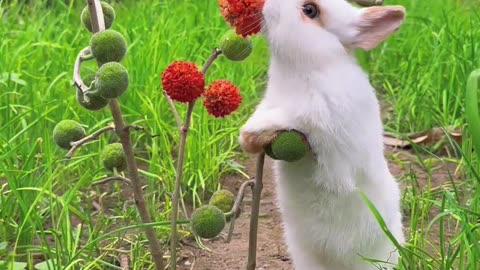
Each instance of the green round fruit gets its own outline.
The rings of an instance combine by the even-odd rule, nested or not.
[[[120,64],[116,62],[109,62],[100,67],[96,74],[95,88],[90,91],[92,94],[100,96],[107,99],[111,99],[116,98],[120,96],[125,92],[128,87],[129,83],[128,71]]]
[[[125,40],[123,36],[118,32],[114,30],[109,29],[101,32],[95,33],[92,37],[90,41],[90,46],[92,54],[97,60],[101,64],[112,62],[119,62],[123,59],[126,54],[127,50],[127,45]]]
[[[71,148],[71,143],[79,140],[85,137],[86,133],[84,129],[80,124],[75,121],[71,120],[61,120],[55,127],[53,131],[53,138],[55,143],[60,147],[67,150]]]
[[[228,59],[234,61],[241,61],[247,58],[251,53],[253,49],[252,41],[248,38],[245,38],[239,35],[233,29],[226,32],[222,37],[220,43],[220,48],[224,56]]]
[[[223,189],[215,192],[214,193],[210,199],[209,204],[210,205],[218,207],[221,210],[225,213],[229,212],[231,211],[235,201],[235,197],[233,193],[228,190]]]
[[[193,231],[196,235],[202,238],[209,239],[213,238],[219,235],[224,228],[226,223],[225,216],[223,212],[217,207],[210,205],[204,205],[194,211],[192,215],[190,224]]]
[[[115,12],[112,6],[107,3],[102,1],[101,6],[103,11],[105,24],[105,28],[107,29],[111,27],[116,16]],[[90,18],[90,13],[87,5],[83,10],[81,14],[81,20],[85,27],[91,32],[93,32],[92,26]]]
[[[122,144],[120,143],[114,143],[106,145],[102,152],[100,157],[103,164],[105,168],[111,171],[113,171],[115,167],[119,172],[125,170],[127,166],[126,161],[125,155]]]
[[[292,162],[300,160],[301,158],[305,156],[307,149],[306,145],[301,134],[295,131],[286,131],[281,133],[275,138],[271,144],[271,151],[274,157],[280,160],[283,160],[288,162]]]
[[[102,109],[108,105],[109,101],[109,100],[102,97],[98,95],[92,94],[92,92],[88,92],[84,93],[81,91],[77,89],[76,94],[76,99],[79,104],[86,109],[90,110],[95,111]],[[91,84],[93,82],[95,78],[95,74],[93,74],[86,76],[83,80],[84,84],[88,87],[92,87],[92,88],[94,92],[95,86]]]

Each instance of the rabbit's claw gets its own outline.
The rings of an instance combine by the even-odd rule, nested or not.
[[[264,151],[264,147],[271,143],[280,131],[274,130],[266,130],[259,132],[249,132],[245,131],[240,133],[240,144],[243,150],[248,153],[252,154],[256,154],[260,153]]]

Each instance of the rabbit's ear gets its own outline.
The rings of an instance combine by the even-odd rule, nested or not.
[[[398,29],[405,19],[405,8],[401,6],[386,6],[384,7],[375,7],[363,8],[359,17],[355,22],[355,26],[358,32],[353,41],[353,47],[361,48],[365,50],[369,50],[375,47]]]

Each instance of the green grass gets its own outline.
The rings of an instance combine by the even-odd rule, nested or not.
[[[69,6],[55,0],[48,8],[38,0],[30,5],[2,4],[4,14],[0,32],[2,37],[1,53],[8,56],[1,59],[2,72],[0,111],[0,150],[2,191],[0,213],[0,242],[8,242],[8,249],[2,251],[0,258],[24,255],[27,249],[30,255],[16,260],[31,260],[34,253],[44,254],[58,266],[81,265],[85,268],[104,268],[115,252],[103,252],[114,247],[119,234],[111,234],[111,238],[95,241],[111,228],[135,224],[138,219],[135,208],[131,203],[125,206],[126,211],[122,211],[122,200],[132,201],[132,197],[123,197],[118,185],[113,186],[113,194],[102,194],[106,191],[96,187],[91,188],[90,184],[108,173],[100,167],[99,150],[109,142],[116,141],[115,137],[109,136],[80,150],[71,162],[63,160],[64,151],[55,146],[52,140],[52,131],[55,124],[62,119],[73,119],[83,124],[90,133],[112,121],[107,110],[99,112],[87,112],[77,105],[71,83],[73,64],[77,53],[89,43],[90,34],[79,23],[79,14],[84,5],[84,1],[72,1]],[[129,51],[123,63],[130,72],[131,85],[127,93],[121,97],[120,102],[127,122],[147,127],[147,133],[138,132],[133,135],[144,179],[148,185],[146,191],[149,208],[156,221],[161,222],[168,219],[170,196],[173,189],[174,165],[171,157],[175,150],[178,137],[172,116],[161,90],[160,74],[169,63],[178,59],[194,61],[201,67],[222,35],[228,28],[217,10],[217,4],[213,2],[200,6],[191,1],[178,1],[175,6],[159,0],[154,4],[132,1],[115,4],[117,19],[113,28],[124,34],[129,45]],[[238,171],[242,168],[233,161],[237,138],[237,127],[247,116],[251,105],[247,101],[237,113],[226,120],[218,120],[209,116],[199,103],[194,113],[186,157],[184,189],[188,191],[187,196],[197,205],[205,199],[205,195],[217,188],[220,176],[225,173]],[[263,40],[255,38],[256,52],[244,63],[232,63],[220,58],[208,72],[208,83],[219,78],[229,79],[240,87],[244,97],[254,97],[260,92],[267,61]],[[99,215],[93,220],[91,203],[101,196],[114,201],[115,215]],[[145,262],[145,250],[141,248],[131,255],[139,270]],[[130,240],[133,246],[142,247],[144,239],[140,236]],[[81,250],[77,247],[78,241],[91,244]],[[94,71],[94,65],[88,65],[83,74]],[[134,227],[126,237],[132,237],[139,229]],[[166,241],[167,236],[164,231],[159,235]],[[182,114],[186,106],[178,106]],[[75,227],[79,220],[84,226]]]
[[[88,112],[77,105],[71,83],[74,60],[78,52],[88,45],[90,34],[78,22],[85,1],[32,1],[27,5],[14,1],[0,1],[1,24],[0,32],[0,259],[33,262],[34,258],[50,259],[55,269],[118,269],[115,263],[126,244],[134,270],[151,268],[144,237],[139,233],[138,216],[130,195],[122,193],[120,185],[90,187],[91,183],[108,174],[101,166],[98,152],[108,143],[117,139],[109,135],[82,148],[71,161],[63,160],[64,152],[54,145],[52,138],[53,126],[62,119],[72,119],[82,123],[90,133],[113,121],[108,111]],[[119,100],[127,122],[147,127],[147,132],[137,132],[132,135],[145,182],[148,208],[154,218],[159,237],[164,242],[168,241],[170,198],[173,189],[175,144],[178,138],[173,118],[161,91],[160,74],[169,63],[179,59],[193,61],[201,66],[228,27],[218,12],[217,1],[180,0],[174,1],[138,1],[126,0],[113,3],[118,15],[113,28],[125,36],[130,49],[123,63],[130,72],[131,86]],[[391,0],[387,4],[397,3],[408,7],[407,21],[393,37],[371,52],[358,52],[360,62],[370,74],[379,95],[394,107],[393,117],[385,124],[388,130],[403,133],[423,130],[437,126],[464,126],[464,96],[468,74],[480,65],[480,14],[477,1],[435,0]],[[419,164],[422,170],[410,170],[410,164],[397,160],[405,169],[406,175],[399,180],[407,186],[403,198],[404,213],[409,223],[409,243],[402,249],[403,259],[401,269],[480,269],[480,229],[477,221],[480,216],[479,163],[471,151],[472,141],[465,133],[463,143],[457,148],[458,156],[452,157],[461,173],[458,181],[453,181],[453,176],[439,187],[430,186],[440,163],[425,160],[444,160],[425,149],[417,148],[411,163]],[[252,111],[263,90],[268,59],[265,41],[260,37],[254,37],[254,54],[243,63],[234,63],[221,57],[208,72],[207,82],[222,78],[229,79],[241,88],[244,101],[238,112],[223,120],[211,118],[201,106],[196,106],[187,147],[184,188],[186,199],[198,206],[215,189],[222,174],[241,171],[238,161],[237,143],[238,129]],[[433,245],[427,231],[434,226],[446,227],[455,226],[455,234],[450,236],[441,232]],[[92,202],[106,205],[109,213],[93,213]],[[95,71],[95,65],[86,65],[84,74]],[[417,180],[422,177],[426,179],[427,187],[420,187]],[[186,107],[179,105],[182,115]]]

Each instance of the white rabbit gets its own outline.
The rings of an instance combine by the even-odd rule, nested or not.
[[[240,131],[240,144],[247,153],[258,154],[282,130],[295,129],[303,133],[311,146],[312,152],[297,162],[274,161],[274,166],[279,205],[284,225],[286,242],[296,270],[359,270],[392,269],[398,260],[398,252],[385,235],[359,193],[363,192],[373,203],[400,244],[405,242],[401,222],[399,186],[389,171],[383,150],[383,130],[377,98],[366,74],[356,62],[352,50],[357,47],[368,50],[376,46],[396,30],[404,22],[405,12],[404,7],[396,6],[358,8],[343,0],[266,0],[263,11],[264,25],[262,30],[268,41],[271,54],[268,84],[265,96],[252,115]],[[362,257],[390,262],[376,265],[362,261]]]

